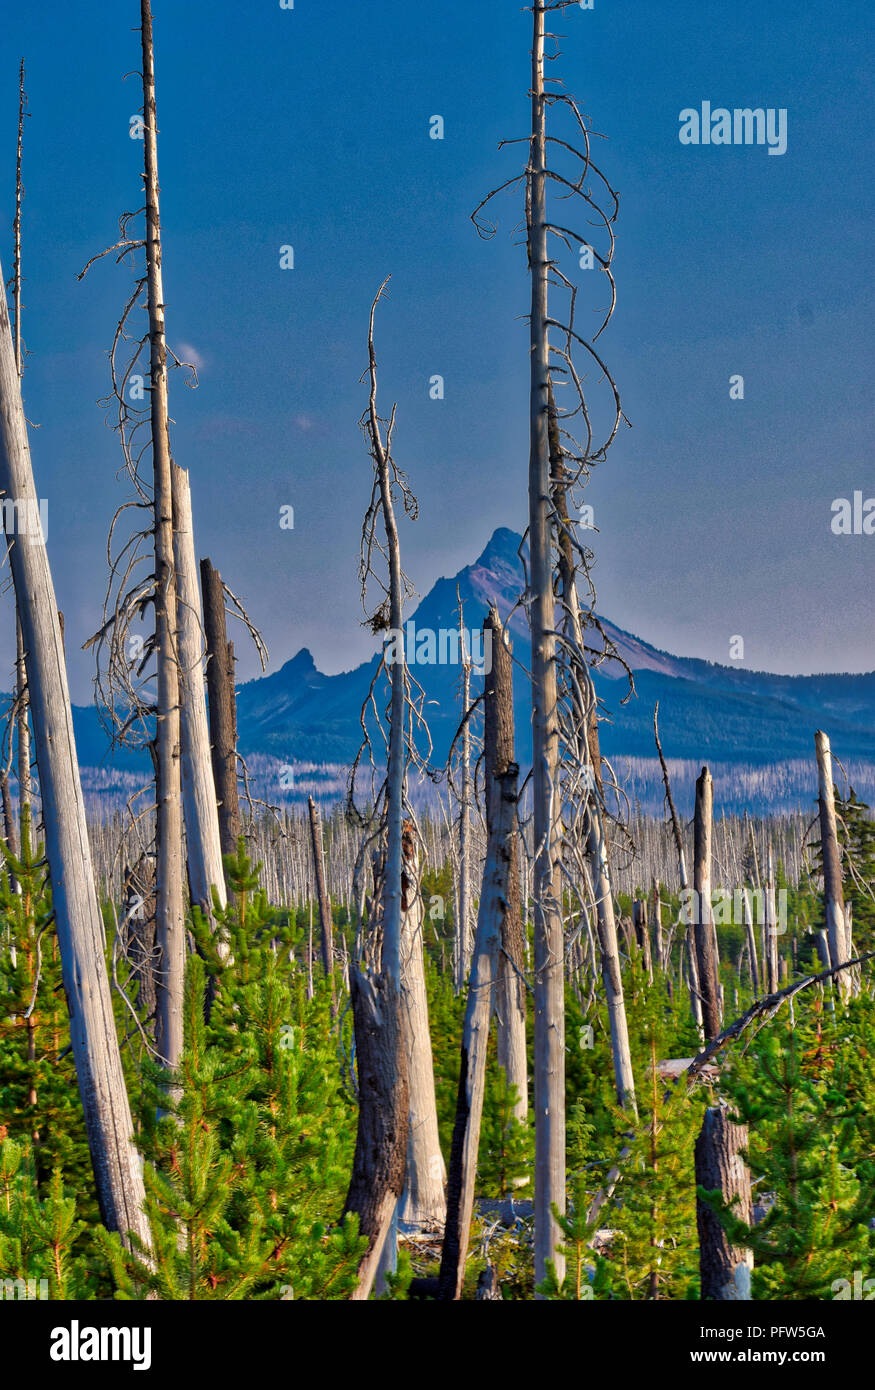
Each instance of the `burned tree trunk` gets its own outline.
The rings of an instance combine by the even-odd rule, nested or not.
[[[658,724],[658,700],[654,708],[654,736],[665,788],[665,800],[669,813],[671,827],[676,849],[682,903],[689,886],[681,825],[672,794],[669,774],[659,735]],[[692,919],[687,919],[686,939],[681,948],[681,960],[685,945],[689,995],[694,1022],[699,1030],[703,1030],[703,1018]]]
[[[157,885],[156,923],[157,941],[160,954],[156,1038],[156,1048],[167,1066],[175,1068],[181,1053],[183,1038],[183,1000],[186,942],[183,899],[181,766],[176,572],[174,558],[171,459],[169,433],[168,390],[157,153],[157,125],[153,36],[150,0],[141,0],[141,30],[143,69],[147,295],[150,351],[150,404],[154,505],[157,702],[155,745]]]
[[[213,568],[209,559],[201,559],[201,577],[204,611],[204,624],[208,657],[207,678],[210,735],[212,743],[212,765],[217,798],[221,849],[223,855],[236,854],[240,830],[240,818],[237,779],[236,727],[236,703],[233,646],[227,639],[224,594],[220,573]]]
[[[718,1036],[721,1028],[711,895],[711,852],[713,797],[713,782],[708,768],[704,767],[696,783],[694,837],[694,932],[699,984],[706,1042]]]
[[[227,902],[205,700],[203,630],[195,556],[190,491],[187,473],[173,463],[174,543],[178,597],[178,635],[182,757],[182,782],[189,881],[193,903],[198,904],[209,923],[214,921],[212,892],[216,892],[221,908]]]
[[[447,1217],[441,1262],[439,1298],[457,1301],[461,1296],[473,1208],[486,1070],[491,995],[496,979],[515,831],[517,767],[512,762],[497,777],[497,795],[492,795],[493,815],[483,879],[472,968],[461,1047],[461,1062],[447,1196]]]
[[[751,1225],[751,1199],[750,1174],[740,1153],[748,1143],[747,1127],[731,1123],[725,1105],[706,1109],[701,1130],[695,1145],[695,1174],[697,1186],[708,1193],[718,1192],[723,1202],[732,1205],[734,1214],[747,1225]],[[753,1266],[753,1256],[749,1250],[731,1245],[717,1215],[699,1196],[697,1200],[697,1222],[700,1252],[701,1299],[721,1301],[751,1300],[750,1273]]]
[[[837,833],[831,751],[828,735],[818,730],[815,735],[815,742],[818,776],[819,811],[827,934],[831,966],[836,966],[850,959],[842,876],[841,858]],[[841,972],[837,979],[841,999],[846,999],[850,992],[849,972]]]
[[[646,898],[633,901],[633,922],[637,944],[642,953],[644,967],[647,973],[649,982],[653,984],[653,972],[648,924],[648,906]]]
[[[508,1086],[515,1086],[517,1097],[513,1111],[516,1118],[524,1123],[528,1110],[528,1069],[526,1043],[526,992],[524,974],[525,967],[520,885],[519,844],[515,833],[511,838],[507,889],[501,923],[501,941],[493,1003],[496,1020],[496,1044],[498,1065],[504,1069]],[[484,765],[487,835],[492,832],[499,799],[498,780],[514,761],[514,722],[511,644],[501,624],[497,609],[492,607],[484,625],[484,653],[486,649],[486,633],[490,634],[491,665],[486,671],[484,693]]]
[[[16,540],[9,555],[23,637],[55,921],[70,1019],[70,1032],[102,1222],[123,1236],[133,1230],[147,1246],[151,1235],[143,1212],[144,1190],[139,1159],[131,1139],[133,1128],[121,1061],[104,954],[104,930],[94,881],[83,797],[76,756],[70,701],[57,605],[44,541],[29,535],[26,543]],[[0,296],[0,496],[35,517],[39,512],[5,296]]]
[[[319,809],[313,798],[308,797],[309,822],[314,866],[315,883],[320,922],[321,946],[323,969],[326,977],[330,983],[332,1015],[336,1009],[336,996],[333,969],[334,955],[332,910],[326,883],[321,818]]]
[[[759,996],[760,981],[756,947],[756,941],[749,894],[746,887],[742,891],[743,915],[750,958],[751,978],[754,999]]]
[[[368,1238],[369,1244],[358,1270],[358,1284],[350,1297],[354,1302],[368,1299],[394,1212],[404,1186],[408,1132],[408,1089],[406,1059],[401,1024],[400,995],[395,981],[385,969],[381,974],[368,976],[357,970],[351,971],[351,995],[354,1023],[359,1101],[357,1133],[353,1168],[344,1211],[358,1213],[360,1234]]]

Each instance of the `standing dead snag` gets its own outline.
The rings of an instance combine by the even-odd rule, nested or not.
[[[461,1061],[447,1195],[447,1218],[440,1271],[439,1298],[458,1301],[462,1291],[473,1207],[485,1083],[491,998],[496,982],[515,833],[517,766],[511,762],[496,778],[496,788],[492,796],[493,814],[478,915],[478,921],[461,1048]]]
[[[732,1124],[726,1106],[714,1106],[705,1111],[702,1127],[695,1144],[695,1175],[697,1187],[710,1194],[717,1192],[723,1203],[732,1206],[734,1215],[747,1225],[751,1225],[751,1197],[750,1174],[742,1156],[748,1141],[747,1126]],[[716,1213],[699,1195],[697,1199],[697,1220],[700,1253],[701,1299],[723,1301],[751,1300],[750,1276],[754,1261],[751,1251],[731,1245]]]
[[[565,1211],[564,982],[564,940],[561,908],[559,746],[553,570],[550,454],[548,433],[550,369],[548,287],[550,267],[546,197],[546,101],[544,81],[545,6],[537,0],[533,8],[531,140],[526,188],[529,206],[528,249],[531,284],[530,335],[530,445],[528,489],[529,507],[530,590],[534,863],[533,886],[534,931],[534,1102],[536,1118],[535,1189],[535,1281],[545,1278],[548,1260],[555,1260],[558,1279],[564,1277],[564,1261],[558,1252],[560,1232],[555,1213]]]
[[[212,743],[212,761],[218,808],[221,847],[223,855],[236,854],[240,830],[240,817],[237,778],[236,724],[236,705],[233,646],[227,639],[224,590],[219,572],[213,568],[209,559],[201,559],[201,580],[203,596],[205,634],[208,654],[207,673],[210,736]]]
[[[144,173],[146,220],[146,256],[150,359],[150,414],[153,474],[155,569],[155,645],[157,664],[157,698],[155,748],[156,784],[156,930],[159,960],[156,1048],[168,1067],[176,1067],[181,1053],[183,1037],[182,1015],[186,945],[183,900],[181,763],[179,691],[177,593],[173,537],[173,509],[161,239],[157,153],[157,122],[151,0],[140,0],[144,106]]]
[[[471,734],[469,718],[471,666],[470,654],[467,652],[462,603],[457,590],[460,640],[462,724],[461,745],[461,787],[459,801],[459,862],[457,908],[455,928],[455,986],[457,994],[462,991],[470,968],[472,947],[471,918],[472,891],[471,887],[472,857],[470,804],[471,800]]]
[[[617,387],[593,344],[612,316],[616,295],[611,269],[618,198],[592,158],[590,130],[573,97],[545,83],[545,15],[567,8],[573,0],[534,0],[531,60],[531,122],[526,169],[494,191],[525,183],[528,264],[531,283],[530,342],[529,574],[525,598],[532,636],[533,866],[536,1157],[535,1162],[535,1285],[544,1280],[548,1259],[562,1280],[561,1231],[554,1213],[565,1207],[564,1104],[564,981],[563,882],[573,894],[585,879],[582,845],[608,891],[592,886],[596,903],[610,903],[611,890],[600,795],[586,779],[592,772],[587,746],[588,724],[595,702],[589,665],[600,657],[582,643],[584,629],[597,624],[590,570],[591,553],[578,537],[567,497],[605,456],[623,419]],[[584,250],[609,280],[610,302],[592,339],[585,338],[575,328],[576,287],[549,252],[550,236],[568,251]],[[593,359],[610,391],[613,407],[606,439],[596,443],[591,412],[572,354],[576,344]],[[591,227],[585,237],[553,219],[547,204],[548,181],[564,211],[567,199],[582,199]],[[626,1070],[622,992],[614,990],[615,1066]],[[556,598],[554,552],[565,542],[573,553],[568,587]],[[572,125],[570,140],[547,133],[547,108],[562,110]],[[618,975],[615,937],[611,939],[606,913],[602,952],[612,975]],[[567,292],[565,323],[550,314],[549,285]],[[584,574],[590,604],[584,621],[575,611],[577,577]],[[571,407],[557,411],[552,402],[554,378],[573,393]],[[582,423],[584,439],[579,444],[568,431],[568,421],[577,415]],[[475,210],[474,221],[483,236],[494,232],[478,218],[493,192]],[[629,1068],[620,1092],[635,1106]],[[559,450],[550,450],[550,418],[555,419]],[[603,631],[602,659],[614,655]],[[594,235],[605,239],[604,255],[592,245]],[[557,505],[557,496],[566,499],[564,514]]]
[[[124,1080],[104,954],[104,930],[96,892],[74,738],[67,677],[56,600],[44,541],[31,538],[11,545],[10,560],[24,644],[55,921],[70,1019],[70,1032],[102,1221],[125,1238],[133,1230],[145,1244],[151,1238],[143,1212],[144,1190],[137,1153],[132,1142],[133,1125]],[[31,463],[26,426],[5,298],[0,296],[0,496],[13,500],[28,515],[38,516],[38,504]]]
[[[24,62],[22,58],[19,71],[19,104],[16,173],[15,213],[13,227],[13,271],[12,282],[14,351],[16,368],[20,379],[23,374],[23,349],[21,318],[22,260],[22,206],[23,192],[22,169],[24,120],[28,117]],[[29,813],[31,800],[31,747],[28,717],[28,696],[24,645],[20,618],[16,615],[15,717],[17,737],[17,766],[19,789],[19,816],[21,823]],[[8,799],[8,779],[3,791]]]
[[[351,971],[351,992],[358,1054],[359,1114],[353,1173],[344,1211],[358,1213],[361,1233],[368,1237],[368,1247],[359,1268],[354,1300],[367,1300],[397,1204],[404,1186],[409,1123],[408,1078],[402,1012],[403,829],[406,773],[409,756],[405,718],[409,704],[407,667],[404,652],[403,603],[406,590],[394,506],[394,487],[400,487],[406,511],[415,515],[415,502],[391,455],[395,409],[386,423],[377,412],[377,367],[374,340],[374,314],[385,289],[385,280],[371,306],[368,339],[369,404],[361,422],[374,468],[372,492],[363,527],[360,575],[365,605],[374,548],[386,556],[389,573],[383,601],[369,620],[374,631],[388,631],[379,672],[385,671],[390,684],[386,777],[374,801],[385,825],[386,851],[380,886],[380,930],[366,974],[360,966]],[[350,798],[352,802],[360,753],[350,774]],[[370,747],[363,710],[362,720],[366,747]],[[376,532],[379,518],[383,524],[383,541]]]
[[[446,1172],[440,1144],[424,962],[423,932],[425,917],[420,881],[419,842],[414,822],[407,820],[403,824],[402,917],[401,943],[402,1021],[408,1072],[409,1116],[406,1184],[398,1210],[399,1219],[409,1228],[441,1230],[447,1218],[444,1185]]]
[[[203,627],[195,555],[190,491],[187,473],[174,463],[172,469],[174,524],[174,545],[178,598],[179,683],[181,715],[182,786],[185,821],[189,884],[193,903],[199,906],[206,919],[214,925],[213,890],[217,894],[220,907],[225,907],[226,895],[214,778],[212,772],[205,700]]]
[[[497,1064],[503,1068],[508,1086],[515,1087],[517,1095],[513,1110],[515,1117],[524,1123],[528,1110],[528,1067],[526,1045],[526,989],[523,974],[525,963],[520,887],[519,845],[517,835],[511,837],[507,890],[501,922],[501,944],[493,1002],[496,1021]],[[492,606],[484,624],[484,651],[491,650],[492,660],[484,681],[484,771],[487,835],[491,833],[497,815],[499,796],[497,779],[514,763],[514,719],[512,665],[512,649],[508,635],[502,626],[497,609]],[[491,648],[486,646],[486,631],[491,632]]]
[[[658,722],[658,700],[654,708],[654,737],[662,773],[665,791],[664,799],[668,810],[677,856],[679,880],[682,900],[688,889],[688,879],[682,832],[680,822],[672,794],[669,774],[659,735]],[[688,920],[685,940],[681,948],[682,958],[685,945],[689,990],[693,1019],[701,1033],[703,1027],[702,1008],[692,920]]]
[[[694,862],[694,932],[705,1036],[707,1042],[719,1035],[721,1027],[711,894],[711,856],[713,789],[712,777],[705,766],[696,784]]]
[[[320,921],[321,947],[323,970],[330,983],[332,1015],[336,1009],[336,996],[333,969],[334,952],[333,941],[333,925],[331,905],[325,877],[323,843],[321,817],[318,806],[312,797],[308,797],[308,807],[317,901]]]
[[[828,736],[820,730],[815,733],[815,744],[818,774],[818,791],[825,906],[830,965],[834,967],[850,959],[851,953],[850,934],[848,930],[843,890],[841,857],[838,843],[831,750]],[[852,981],[845,971],[837,977],[841,999],[847,999],[852,989]]]

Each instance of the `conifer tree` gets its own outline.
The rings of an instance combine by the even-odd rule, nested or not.
[[[741,1122],[750,1126],[749,1148],[743,1153],[759,1190],[768,1195],[771,1205],[761,1221],[750,1228],[722,1206],[716,1194],[699,1193],[719,1213],[732,1243],[748,1246],[754,1253],[752,1288],[755,1300],[831,1299],[833,1281],[848,1277],[848,1271],[867,1268],[872,1249],[871,1221],[875,1212],[875,1176],[871,1163],[854,1166],[854,1155],[847,1142],[858,1120],[853,1099],[849,1102],[844,1081],[843,1048],[833,1049],[813,1024],[810,1006],[801,1004],[795,1022],[783,1019],[761,1034],[756,1049],[735,1059],[726,1083]]]

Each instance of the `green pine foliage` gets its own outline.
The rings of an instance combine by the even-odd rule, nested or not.
[[[66,1194],[60,1169],[54,1171],[43,1194],[39,1189],[33,1152],[31,1146],[8,1138],[0,1142],[0,1280],[22,1280],[31,1287],[31,1296],[39,1298],[41,1283],[48,1298],[69,1300],[94,1296],[94,1272],[88,1270],[87,1243],[82,1240],[88,1224],[77,1219],[75,1198]]]
[[[165,1300],[330,1299],[348,1296],[364,1245],[353,1219],[341,1220],[355,1130],[352,1102],[341,1089],[337,1054],[332,1042],[327,989],[307,1002],[300,973],[290,969],[287,929],[276,922],[241,843],[239,854],[226,860],[234,899],[220,920],[231,946],[233,963],[224,964],[212,953],[208,962],[219,982],[209,1024],[204,1021],[205,962],[192,956],[187,971],[184,1050],[178,1074],[170,1079],[156,1067],[149,1067],[142,1108],[148,1214],[154,1253],[148,1262],[141,1247],[128,1253],[115,1236],[102,1238],[121,1298],[139,1298],[149,1289]]]
[[[870,1266],[874,1237],[869,1225],[875,1216],[875,1172],[871,1156],[873,1084],[859,1055],[871,1056],[874,1036],[871,999],[853,1001],[845,1017],[828,1015],[817,997],[795,1000],[795,1018],[780,1017],[763,1030],[748,1053],[738,1053],[724,1083],[740,1121],[749,1125],[748,1165],[768,1209],[763,1219],[749,1229],[733,1212],[719,1212],[732,1241],[754,1251],[753,1296],[765,1300],[830,1299],[833,1282]]]
[[[37,1185],[46,1189],[56,1168],[61,1167],[78,1190],[91,1194],[91,1167],[73,1057],[70,1050],[69,1027],[43,845],[32,848],[29,811],[26,807],[21,818],[21,852],[17,857],[0,841],[4,861],[0,877],[0,1125],[7,1135],[30,1141]],[[83,1215],[96,1219],[96,1204],[89,1195],[83,1205]]]

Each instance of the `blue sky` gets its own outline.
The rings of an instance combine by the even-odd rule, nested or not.
[[[522,148],[496,146],[527,131],[529,16],[508,0],[413,5],[396,0],[231,4],[229,0],[154,0],[168,340],[179,353],[193,347],[202,365],[196,393],[172,380],[173,454],[191,472],[198,551],[210,556],[264,630],[276,666],[307,644],[324,670],[347,669],[372,650],[357,598],[357,548],[370,471],[360,432],[368,305],[384,276],[393,278],[376,325],[383,407],[398,401],[397,457],[420,499],[420,520],[403,526],[405,565],[420,593],[477,556],[496,525],[523,527],[527,460],[527,291],[524,256],[511,234],[522,213],[519,197],[504,197],[496,239],[481,242],[468,219],[481,196],[517,170]],[[871,122],[869,18],[865,4],[596,2],[557,19],[565,56],[555,68],[602,133],[601,161],[621,195],[616,259],[618,311],[600,342],[632,422],[593,479],[599,609],[620,625],[673,652],[728,661],[730,635],[744,635],[746,665],[784,672],[873,669],[873,537],[831,534],[832,499],[875,491],[871,454]],[[89,698],[92,659],[78,648],[100,622],[106,528],[126,490],[115,477],[121,454],[96,402],[108,389],[106,354],[130,276],[108,258],[77,283],[84,261],[115,239],[119,213],[139,206],[142,143],[129,138],[129,118],[140,107],[138,21],[136,0],[14,7],[6,0],[0,95],[0,255],[10,273],[18,57],[25,56],[32,115],[26,126],[24,215],[26,395],[38,489],[49,501],[49,551],[67,631],[74,698]],[[681,146],[678,113],[701,104],[787,108],[789,150]],[[0,627],[0,670],[10,663],[12,618]],[[729,377],[744,375],[745,401],[729,401]],[[445,376],[445,400],[429,400],[429,377]],[[445,140],[429,140],[431,115],[445,117]],[[281,245],[295,246],[295,270],[279,269]],[[295,507],[295,531],[278,527],[283,504]],[[241,676],[258,669],[240,637]]]

